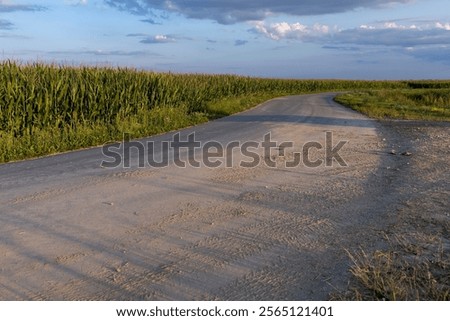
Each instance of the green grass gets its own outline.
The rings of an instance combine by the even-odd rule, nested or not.
[[[336,97],[335,100],[340,103],[353,109],[363,113],[373,118],[382,119],[399,119],[422,120],[450,121],[450,83],[438,83],[445,84],[445,88],[428,88],[377,90],[371,90],[359,91],[343,94]]]
[[[132,138],[144,137],[197,124],[248,109],[264,101],[278,96],[333,91],[368,90],[404,90],[417,87],[438,92],[449,83],[425,82],[363,81],[341,80],[297,80],[254,78],[229,75],[181,74],[156,73],[124,68],[74,67],[39,64],[20,64],[13,61],[0,62],[0,163],[40,156],[121,140],[125,132]],[[449,108],[443,94],[436,99],[445,103],[431,107],[435,115],[447,114]]]
[[[223,117],[227,116],[244,111],[257,105],[273,98],[282,96],[287,94],[285,93],[279,93],[274,92],[270,93],[265,93],[246,95],[224,99],[217,101],[207,103],[208,118],[211,119]]]

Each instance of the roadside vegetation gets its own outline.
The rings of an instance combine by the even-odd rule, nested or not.
[[[343,80],[298,80],[253,78],[227,75],[183,74],[157,73],[125,68],[76,67],[39,64],[22,64],[11,61],[0,62],[0,163],[47,155],[121,140],[124,133],[128,133],[130,138],[144,137],[194,125],[248,109],[266,100],[279,96],[332,91],[353,92],[337,97],[337,101],[374,117],[450,120],[450,82],[361,81]]]
[[[357,91],[340,95],[335,98],[337,102],[363,113],[373,118],[382,119],[399,119],[422,120],[450,121],[450,82],[437,82],[413,82],[407,83],[410,88],[406,89],[393,89],[371,90]]]

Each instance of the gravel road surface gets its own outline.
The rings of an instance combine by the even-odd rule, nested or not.
[[[215,168],[187,166],[183,168],[173,164],[176,155],[181,160],[203,160],[201,147],[190,153],[185,149],[170,158],[170,165],[161,169],[153,166],[138,167],[137,148],[131,148],[130,168],[107,168],[101,161],[111,162],[112,158],[104,156],[100,147],[26,161],[0,165],[0,300],[327,300],[331,292],[345,289],[350,277],[347,250],[381,248],[385,245],[382,237],[383,231],[396,222],[395,212],[404,209],[410,197],[411,178],[416,168],[444,184],[437,196],[444,203],[439,213],[448,209],[448,150],[443,152],[445,163],[437,156],[435,160],[442,166],[432,171],[414,164],[418,145],[427,133],[418,131],[419,141],[399,135],[396,128],[367,118],[333,102],[334,93],[276,98],[246,112],[180,131],[182,141],[193,133],[202,147],[211,140],[221,144],[255,142],[259,148],[247,148],[252,154],[243,155],[238,148],[226,150],[221,166]],[[154,142],[154,159],[162,158],[161,142],[173,141],[176,132],[139,140],[142,144]],[[276,145],[267,152],[261,145],[269,132]],[[449,144],[449,127],[443,124],[436,135],[443,131],[445,143]],[[241,167],[240,161],[259,163],[251,167]],[[427,190],[431,191],[435,183],[428,181]]]

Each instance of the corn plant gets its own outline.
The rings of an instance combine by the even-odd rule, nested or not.
[[[435,88],[436,92],[420,98],[443,105],[448,104],[448,96],[437,93],[449,82],[412,82],[275,79],[254,78],[231,75],[184,74],[157,73],[126,68],[80,67],[49,65],[39,63],[23,64],[12,61],[2,61],[0,65],[0,162],[103,143],[106,141],[120,139],[123,131],[129,131],[134,137],[143,136],[194,124],[209,119],[211,113],[208,106],[212,103],[240,97],[253,96],[263,97],[329,91],[345,91],[359,89],[384,89]],[[47,142],[37,143],[41,138]]]

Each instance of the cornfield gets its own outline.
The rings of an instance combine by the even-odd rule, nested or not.
[[[260,79],[230,75],[182,74],[157,73],[125,68],[75,67],[48,65],[38,63],[25,65],[12,61],[0,62],[0,162],[4,162],[89,146],[102,144],[106,142],[119,140],[125,131],[133,137],[145,136],[202,122],[211,118],[209,107],[212,103],[231,98],[262,94],[271,96],[330,91],[342,91],[360,89],[408,88],[418,83],[372,81]]]

